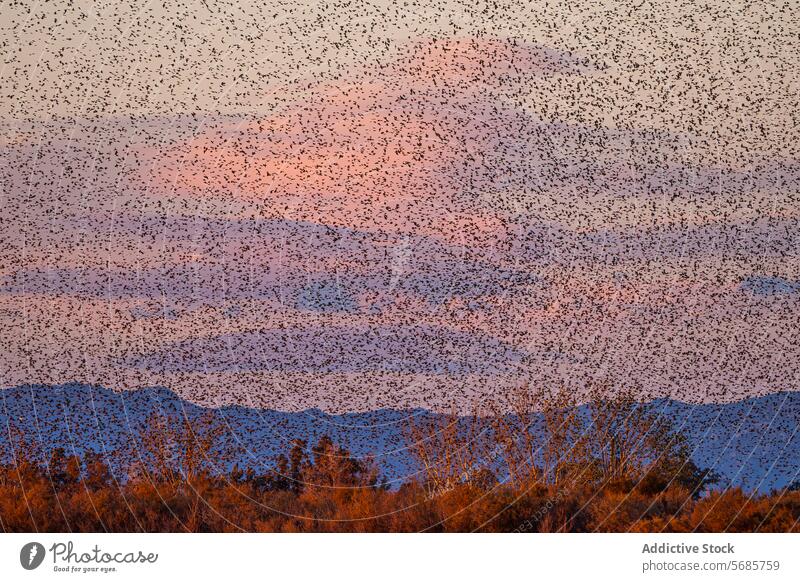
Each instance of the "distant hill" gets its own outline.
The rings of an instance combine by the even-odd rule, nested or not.
[[[422,417],[435,414],[425,410],[379,410],[363,413],[331,415],[315,409],[298,412],[285,412],[236,406],[205,408],[184,400],[166,388],[146,388],[125,392],[77,383],[56,386],[26,385],[0,390],[1,450],[5,461],[10,457],[9,428],[32,435],[44,450],[60,446],[72,453],[81,453],[87,449],[108,453],[117,470],[137,454],[137,439],[151,414],[161,414],[174,422],[185,416],[191,419],[210,412],[225,426],[225,437],[219,445],[240,467],[271,468],[276,454],[288,450],[290,439],[302,438],[313,442],[326,433],[358,456],[372,454],[394,486],[415,473],[415,462],[407,449],[405,437],[409,416]],[[800,392],[783,392],[722,404],[690,404],[668,399],[652,401],[655,410],[670,417],[674,425],[686,436],[693,451],[692,457],[699,466],[713,469],[722,476],[724,482],[762,491],[783,487],[800,478]],[[231,463],[227,461],[219,470],[227,470]]]

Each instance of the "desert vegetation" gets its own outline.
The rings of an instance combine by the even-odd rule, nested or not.
[[[401,483],[387,483],[373,458],[358,458],[326,436],[311,444],[298,435],[268,468],[240,467],[214,450],[223,429],[211,416],[180,420],[152,417],[144,434],[136,436],[136,457],[123,465],[109,453],[72,454],[63,448],[40,450],[33,435],[22,434],[9,425],[9,447],[0,470],[0,528],[7,532],[168,532],[251,531],[274,532],[595,532],[646,532],[799,531],[800,493],[795,486],[763,494],[726,486],[713,472],[696,465],[680,432],[651,406],[638,403],[630,392],[596,389],[582,406],[568,392],[524,388],[502,402],[489,403],[466,415],[441,415],[407,423],[407,443],[420,469]]]

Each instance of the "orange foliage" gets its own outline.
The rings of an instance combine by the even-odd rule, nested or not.
[[[595,420],[589,430],[578,430],[573,403],[561,393],[551,397],[539,392],[514,396],[514,413],[473,414],[466,422],[452,415],[409,428],[410,446],[419,458],[422,473],[391,491],[370,458],[357,458],[325,436],[312,446],[299,438],[266,472],[220,468],[231,464],[212,453],[219,431],[207,418],[172,425],[153,419],[143,437],[138,462],[120,471],[110,458],[94,452],[78,457],[58,448],[44,455],[20,435],[12,446],[10,461],[0,466],[0,529],[6,532],[210,532],[247,531],[270,532],[628,532],[787,532],[800,530],[800,491],[788,489],[765,494],[748,493],[738,488],[708,490],[714,476],[692,464],[678,434],[660,425],[626,395],[596,398],[589,406]],[[535,433],[525,430],[534,408],[543,411],[543,429]]]

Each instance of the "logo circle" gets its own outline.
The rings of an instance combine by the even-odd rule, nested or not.
[[[37,542],[30,542],[23,546],[20,552],[20,562],[23,568],[27,570],[33,570],[40,566],[45,557],[45,549],[43,545]]]

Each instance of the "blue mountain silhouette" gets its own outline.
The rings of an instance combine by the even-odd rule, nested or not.
[[[60,446],[77,455],[91,449],[105,454],[118,472],[139,453],[141,435],[151,415],[159,415],[173,423],[208,415],[224,427],[224,435],[217,444],[219,456],[209,459],[218,471],[228,471],[233,464],[258,470],[272,468],[276,454],[289,450],[291,439],[302,438],[312,443],[326,434],[358,456],[372,455],[394,486],[415,474],[417,467],[407,441],[409,421],[436,415],[428,410],[377,410],[363,413],[329,414],[315,408],[294,413],[240,406],[204,407],[182,399],[169,389],[154,387],[118,392],[103,387],[77,383],[60,385],[25,385],[0,390],[0,421],[4,429],[0,435],[0,449],[4,461],[10,461],[13,452],[12,441],[16,433],[23,432],[44,451]],[[692,452],[692,458],[700,467],[714,469],[722,478],[722,484],[740,485],[749,490],[767,491],[786,486],[800,478],[800,392],[781,392],[729,403],[691,404],[669,399],[652,400],[653,410],[670,418],[674,427],[684,433]]]

